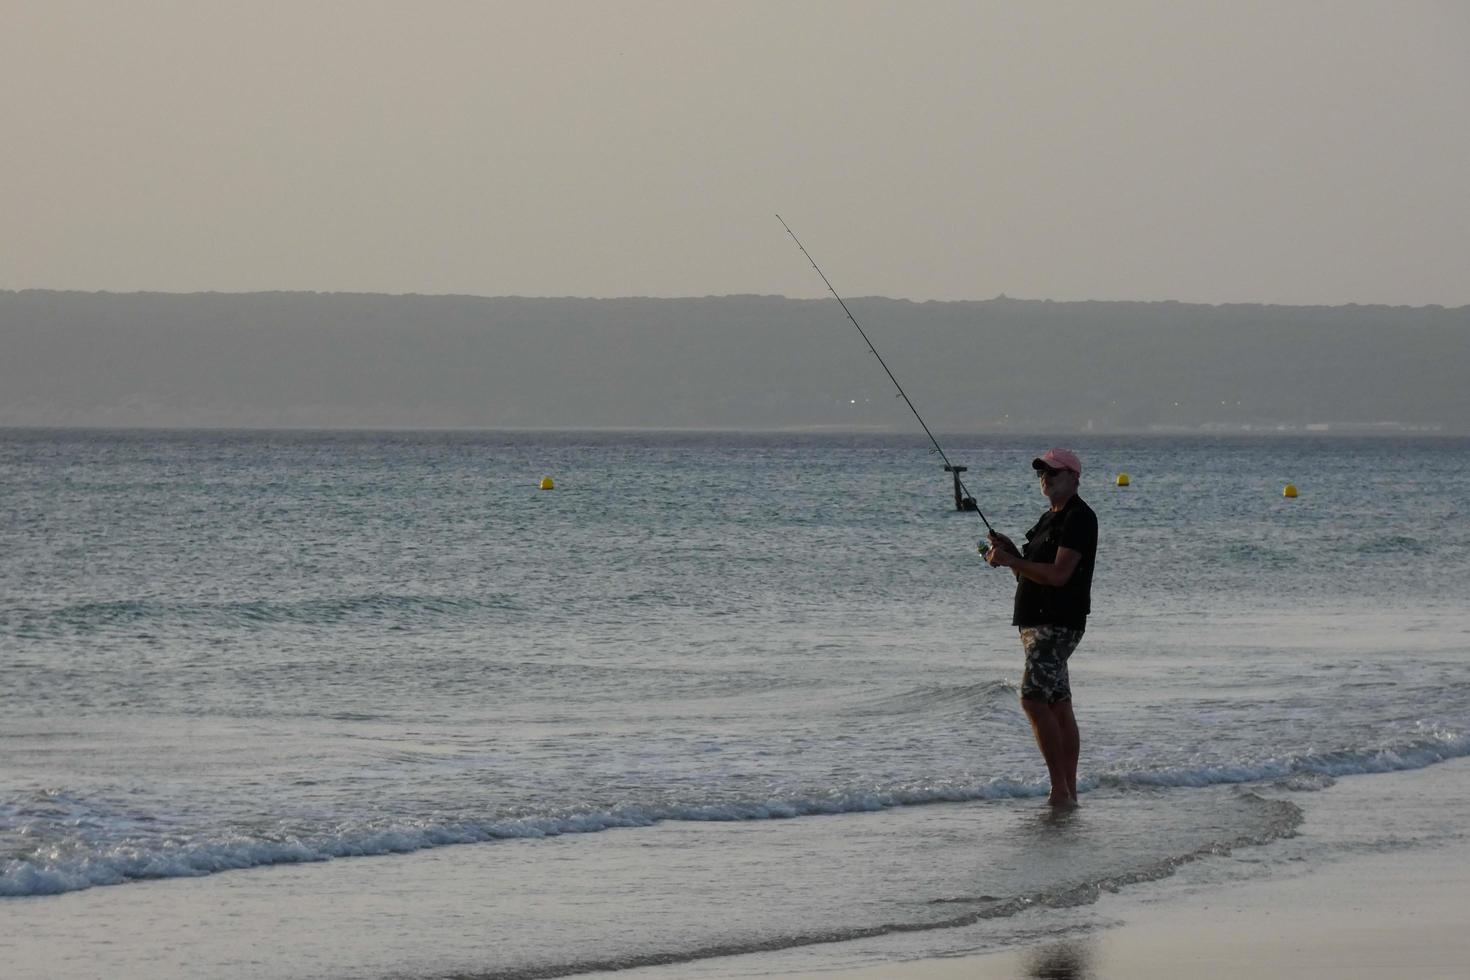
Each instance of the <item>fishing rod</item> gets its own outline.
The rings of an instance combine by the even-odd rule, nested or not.
[[[965,497],[974,500],[937,440],[896,378],[842,298],[783,218],[777,213],[777,218],[841,306],[847,317],[857,329],[871,352],[877,359],[905,402],[913,413],[934,447],[931,452],[940,455],[949,471],[953,472],[954,478]],[[976,503],[975,512],[990,533],[995,531]]]

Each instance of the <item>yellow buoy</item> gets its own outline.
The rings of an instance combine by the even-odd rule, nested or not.
[[[551,476],[544,476],[540,482],[540,490],[554,490],[554,482]]]
[[[1120,487],[1125,487],[1129,486],[1131,482],[1130,477],[1127,473],[1120,473],[1116,479],[1116,485]]]
[[[1283,489],[1283,496],[1286,498],[1296,498],[1298,495],[1297,487],[1293,484],[1288,483]]]

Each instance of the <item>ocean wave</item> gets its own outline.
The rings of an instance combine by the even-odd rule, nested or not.
[[[441,846],[597,832],[611,829],[645,827],[667,821],[737,822],[876,811],[900,806],[1038,796],[1045,790],[1037,785],[998,778],[973,787],[916,787],[837,793],[809,798],[688,805],[630,806],[562,815],[441,823],[406,821],[379,827],[360,827],[332,835],[305,835],[272,839],[241,837],[182,845],[116,844],[79,857],[45,861],[12,858],[0,866],[0,897],[47,895],[147,879],[197,876],[269,865],[314,862],[338,858],[406,853]]]
[[[1273,567],[1294,564],[1299,560],[1298,555],[1292,552],[1272,547],[1260,542],[1244,541],[1232,541],[1219,550],[1218,556],[1232,563],[1248,563],[1254,565],[1264,565]]]
[[[417,820],[345,827],[332,834],[231,837],[185,844],[126,841],[62,859],[13,858],[0,865],[0,898],[48,895],[140,880],[199,876],[263,866],[412,852],[441,846],[557,836],[650,826],[667,821],[737,822],[876,811],[929,804],[992,801],[1041,797],[1047,789],[1040,781],[994,778],[982,781],[927,784],[920,779],[910,783],[789,798],[678,804],[616,806],[605,809],[496,819],[447,821]],[[1421,768],[1470,754],[1470,735],[1443,731],[1392,745],[1353,751],[1295,755],[1238,764],[1123,771],[1083,778],[1080,789],[1171,789],[1292,780],[1292,790],[1322,789],[1329,783],[1313,778],[1378,773]]]
[[[1423,556],[1429,555],[1433,550],[1429,544],[1419,539],[1405,535],[1383,535],[1362,539],[1351,538],[1340,540],[1333,549],[1340,553],[1368,555],[1398,554],[1402,555]]]
[[[22,609],[0,610],[0,625],[27,636],[96,632],[125,627],[133,630],[147,625],[223,626],[253,628],[281,625],[334,625],[351,621],[392,621],[455,618],[486,612],[518,609],[521,605],[514,594],[501,592],[477,596],[457,596],[379,593],[305,598],[294,600],[243,600],[212,602],[182,602],[147,600],[129,600],[75,603],[51,609]]]
[[[1324,788],[1331,783],[1314,784],[1307,777],[1339,777],[1411,770],[1470,755],[1470,735],[1445,729],[1421,737],[1404,739],[1386,745],[1318,753],[1296,753],[1235,764],[1208,764],[1195,767],[1174,767],[1106,774],[1084,783],[1122,787],[1193,788],[1217,785],[1289,780],[1297,780],[1292,789]]]
[[[948,711],[966,711],[998,705],[1018,706],[1019,687],[1011,680],[994,680],[962,685],[926,685],[870,701],[852,709],[855,715],[886,715],[929,714]]]

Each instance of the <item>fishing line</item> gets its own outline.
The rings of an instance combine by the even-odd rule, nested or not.
[[[905,402],[913,413],[934,447],[930,452],[939,454],[952,472],[953,466],[937,440],[896,378],[842,298],[787,223],[777,214],[777,218],[841,306],[847,317],[857,329],[871,352],[877,359]],[[974,499],[957,473],[953,472],[954,478],[965,496]],[[975,511],[989,532],[995,531],[976,504]]]

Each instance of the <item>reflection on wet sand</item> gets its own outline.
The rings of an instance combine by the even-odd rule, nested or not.
[[[1092,969],[1093,945],[1090,941],[1074,941],[1053,944],[1034,951],[1028,958],[1026,976],[1035,980],[1092,980],[1096,975]]]

